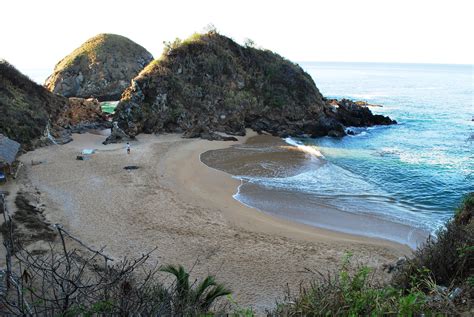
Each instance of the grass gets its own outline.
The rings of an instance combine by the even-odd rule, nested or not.
[[[130,40],[122,36],[113,34],[100,34],[91,38],[63,59],[56,65],[55,69],[62,69],[67,68],[74,64],[77,59],[84,57],[88,58],[91,63],[94,63],[97,59],[98,56],[104,53],[106,45],[109,43],[117,43]]]
[[[132,50],[138,47],[143,48],[126,37],[114,34],[102,33],[104,34],[99,34],[89,39],[79,47],[77,48],[70,54],[61,60],[55,67],[55,71],[59,71],[80,62],[81,59],[86,58],[90,64],[92,64],[101,59],[101,56],[111,53],[118,49],[128,50]]]

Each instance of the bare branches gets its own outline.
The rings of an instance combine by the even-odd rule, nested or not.
[[[58,224],[54,225],[52,230],[59,239],[49,245],[49,250],[39,253],[24,246],[15,234],[15,218],[11,219],[2,196],[0,201],[3,205],[4,227],[4,245],[6,249],[7,267],[5,274],[8,282],[6,290],[0,297],[0,315],[13,316],[19,315],[23,316],[114,315],[126,316],[131,315],[158,315],[163,316],[186,315],[197,315],[207,312],[215,299],[228,293],[224,287],[215,283],[209,276],[197,289],[201,290],[199,301],[188,301],[188,296],[183,297],[178,291],[176,282],[165,287],[159,278],[160,268],[156,265],[151,269],[145,265],[154,250],[146,253],[137,258],[116,261],[104,253],[104,248],[96,250],[72,235]],[[177,305],[177,303],[186,303],[186,305]]]

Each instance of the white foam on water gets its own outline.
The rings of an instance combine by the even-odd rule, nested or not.
[[[294,146],[300,150],[301,151],[307,154],[311,157],[320,158],[324,158],[323,154],[318,150],[316,146],[306,145],[303,144],[289,137],[284,139],[284,141],[290,145]]]
[[[416,208],[404,202],[399,201],[377,186],[365,180],[363,176],[357,175],[341,167],[324,160],[322,154],[316,146],[306,146],[291,138],[286,138],[286,142],[315,157],[319,160],[320,164],[313,165],[308,169],[298,174],[287,177],[259,177],[237,176],[238,179],[269,189],[297,192],[311,195],[311,199],[322,200],[330,206],[349,213],[374,215],[395,222],[408,225],[417,228],[433,232],[441,226],[442,222],[436,220],[423,213],[415,212]],[[398,149],[386,147],[381,150],[381,155],[398,155]],[[243,203],[240,191],[233,197]]]

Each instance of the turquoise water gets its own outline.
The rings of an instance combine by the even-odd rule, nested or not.
[[[468,65],[371,64],[367,63],[302,63],[301,65],[313,78],[323,95],[330,98],[350,98],[384,106],[371,108],[376,113],[387,115],[398,121],[397,125],[366,128],[350,128],[358,134],[342,138],[286,139],[289,144],[296,145],[310,156],[321,156],[323,163],[314,164],[297,175],[276,178],[266,177],[240,177],[244,182],[235,198],[244,203],[269,213],[293,220],[320,227],[396,241],[415,247],[424,241],[429,234],[435,232],[454,212],[464,194],[474,190],[474,148],[473,67]],[[274,193],[270,201],[256,192]]]
[[[384,106],[372,108],[373,112],[387,115],[398,121],[398,125],[355,130],[359,134],[338,139],[324,137],[316,139],[288,139],[287,142],[298,145],[311,156],[320,153],[324,158],[324,164],[315,164],[296,176],[275,178],[241,177],[246,183],[235,197],[242,202],[278,216],[312,225],[364,235],[381,237],[415,246],[420,242],[413,232],[433,232],[452,216],[463,195],[474,190],[474,78],[472,65],[384,64],[360,63],[300,63],[302,67],[311,75],[323,95],[330,98],[347,98],[366,101]],[[366,215],[365,219],[382,219],[365,228],[352,219],[344,224],[333,218],[343,218],[344,213]],[[325,206],[335,208],[341,212],[336,216],[332,216],[323,211]],[[404,226],[400,229],[391,230],[384,220]],[[406,226],[414,229],[405,231]]]
[[[375,213],[384,203],[397,205],[396,217],[403,221],[417,219],[426,228],[433,231],[452,215],[463,194],[474,190],[474,113],[473,100],[474,96],[473,65],[386,64],[356,63],[301,63],[302,67],[310,73],[323,95],[332,98],[347,98],[366,101],[384,106],[372,108],[373,112],[387,115],[398,121],[398,125],[356,130],[360,134],[339,139],[332,138],[300,139],[299,142],[316,147],[328,161],[338,167],[338,172],[332,171],[330,176],[314,174],[313,182],[308,182],[308,175],[301,175],[305,180],[304,190],[325,197],[333,196],[340,200],[337,204],[343,206],[360,200],[361,208]]]

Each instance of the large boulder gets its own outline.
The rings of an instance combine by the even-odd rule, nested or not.
[[[133,80],[131,85],[123,94],[114,118],[125,132],[131,136],[141,133],[180,132],[186,137],[214,138],[219,133],[234,135],[245,135],[245,127],[258,131],[265,131],[278,136],[296,136],[303,135],[315,137],[329,135],[338,137],[345,135],[343,123],[337,115],[337,110],[324,99],[310,76],[299,66],[270,51],[239,45],[229,38],[212,31],[205,34],[196,34],[184,41],[179,40],[168,44],[161,58],[152,62]]]
[[[101,101],[119,100],[122,93],[130,84],[130,80],[136,76],[149,62],[153,60],[153,57],[146,49],[127,38],[122,36],[111,34],[100,34],[87,41],[82,45],[60,61],[55,67],[53,74],[46,79],[45,86],[52,92],[67,97],[96,98]]]

